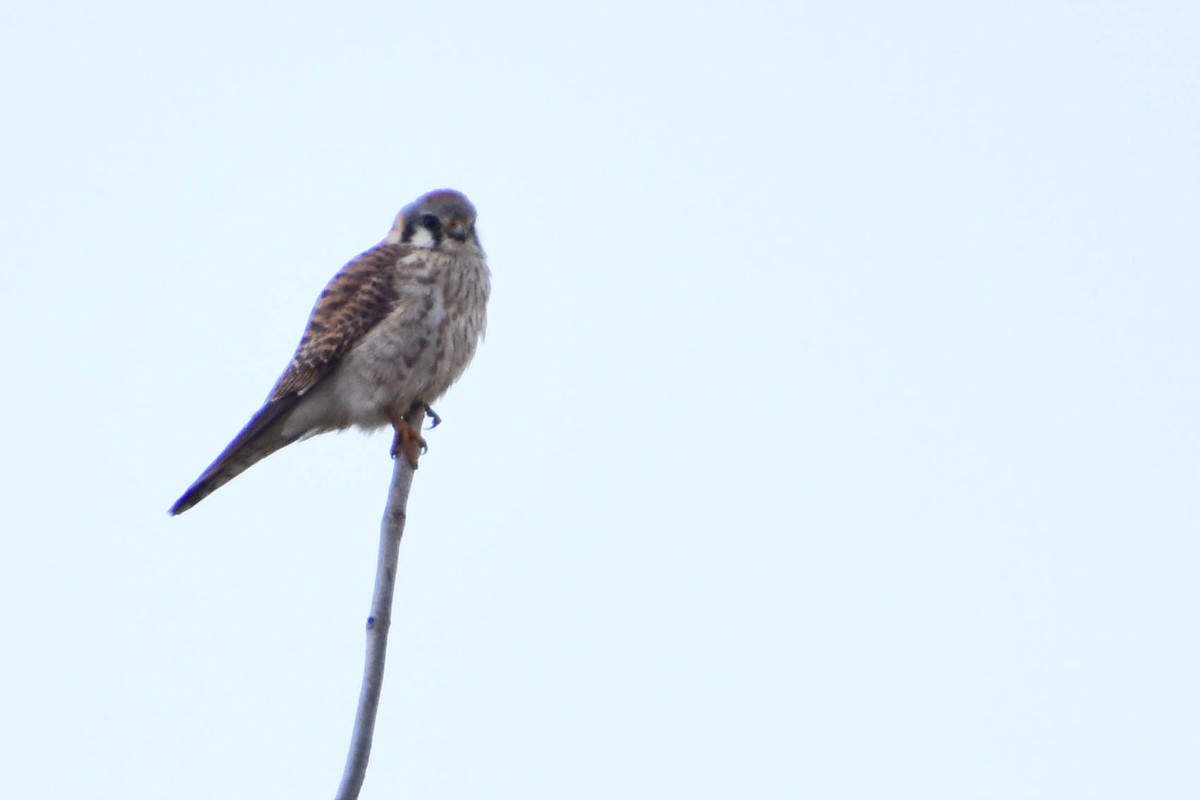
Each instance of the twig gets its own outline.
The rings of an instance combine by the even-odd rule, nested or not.
[[[384,674],[386,651],[397,571],[399,547],[406,521],[406,507],[414,470],[402,453],[394,459],[393,476],[382,523],[376,578],[370,614],[367,623],[364,673],[349,752],[336,800],[356,800],[364,780],[370,753]],[[424,417],[424,411],[417,411],[409,415],[409,422],[416,431],[420,430]]]

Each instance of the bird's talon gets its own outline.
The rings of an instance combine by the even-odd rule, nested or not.
[[[437,427],[442,421],[440,416],[427,404],[425,406],[425,410],[430,418],[430,423],[426,430],[431,430]]]
[[[395,431],[395,435],[391,450],[391,455],[393,459],[397,457],[402,453],[413,468],[417,469],[419,456],[427,451],[427,444],[417,431],[405,420],[401,418],[393,423]]]

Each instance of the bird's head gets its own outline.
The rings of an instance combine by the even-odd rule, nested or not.
[[[389,243],[400,243],[422,248],[441,250],[454,250],[466,247],[480,248],[475,230],[476,210],[465,196],[454,190],[443,189],[429,192],[403,208],[399,214],[386,240]]]

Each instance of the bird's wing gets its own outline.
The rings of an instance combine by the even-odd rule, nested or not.
[[[288,414],[300,400],[300,395],[291,395],[265,404],[205,471],[171,507],[168,513],[175,515],[183,513],[254,464],[283,447],[297,440],[300,435],[284,436],[284,427]]]
[[[340,358],[357,344],[367,333],[393,310],[397,300],[395,271],[397,262],[413,249],[404,244],[381,244],[357,257],[340,270],[328,284],[314,306],[301,341],[291,362],[270,393],[268,403],[307,392],[334,367]]]
[[[346,353],[393,310],[397,302],[395,271],[397,261],[413,250],[408,245],[382,244],[358,256],[335,275],[317,300],[294,358],[276,384],[264,405],[209,467],[170,509],[171,514],[182,513],[260,460],[300,438],[300,433],[284,436],[287,417],[304,394],[326,375]]]

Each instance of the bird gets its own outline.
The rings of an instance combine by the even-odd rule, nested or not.
[[[329,282],[314,305],[296,352],[259,410],[215,460],[169,509],[170,515],[182,514],[251,466],[287,445],[322,433],[355,427],[368,431],[391,425],[395,432],[391,456],[406,458],[414,468],[426,442],[409,422],[413,414],[430,408],[464,373],[484,335],[491,277],[476,230],[476,209],[464,195],[449,188],[428,192],[401,209],[385,239],[348,262]]]

